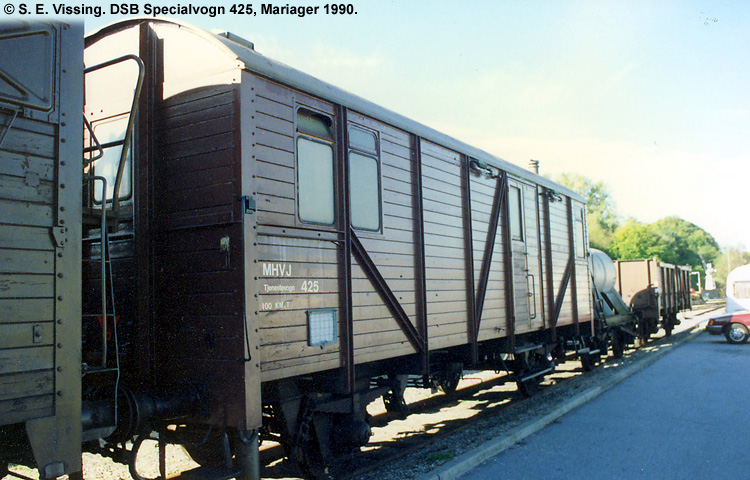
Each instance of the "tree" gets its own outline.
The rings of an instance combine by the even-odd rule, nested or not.
[[[739,245],[732,247],[726,247],[718,258],[714,261],[713,266],[716,270],[714,277],[718,287],[722,288],[726,286],[726,279],[729,273],[735,268],[750,263],[750,252],[746,251],[744,246]]]
[[[613,259],[625,260],[638,259],[661,258],[667,255],[666,251],[666,247],[662,242],[661,237],[648,226],[631,218],[626,224],[618,228],[612,239],[611,252]]]
[[[679,265],[691,265],[693,269],[705,274],[703,263],[713,263],[717,260],[721,253],[720,247],[712,235],[696,225],[690,222],[675,216],[670,216],[653,223],[649,226],[659,235],[663,244],[666,248],[660,259],[668,263]]]
[[[619,225],[616,209],[607,185],[600,181],[596,182],[579,174],[562,173],[555,181],[578,193],[587,200],[589,242],[592,247],[599,249],[612,256],[611,247],[614,234]]]
[[[705,272],[703,263],[716,263],[721,251],[713,236],[694,224],[675,216],[667,217],[651,224],[644,224],[633,219],[620,226],[616,209],[608,188],[603,182],[596,182],[582,175],[565,173],[557,177],[557,182],[583,196],[588,202],[588,219],[589,241],[592,247],[602,250],[614,259],[649,259],[655,257],[664,262],[679,265],[689,265],[704,276]]]
[[[624,260],[629,259],[645,259],[656,258],[664,262],[676,265],[690,265],[693,270],[701,273],[701,278],[705,278],[705,269],[703,263],[715,263],[721,252],[716,241],[709,233],[692,223],[678,217],[670,216],[647,225],[631,220],[625,225],[619,228],[613,238],[611,250],[612,258]]]

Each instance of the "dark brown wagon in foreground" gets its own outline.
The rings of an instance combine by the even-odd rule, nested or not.
[[[279,440],[296,461],[313,468],[368,443],[370,432],[366,404],[383,395],[389,410],[403,410],[406,384],[454,389],[464,367],[509,370],[526,394],[566,355],[597,355],[586,248],[586,209],[582,197],[552,182],[256,53],[251,43],[230,34],[213,34],[173,21],[137,19],[111,25],[86,38],[84,77],[80,42],[66,25],[41,25],[48,33],[26,46],[51,52],[40,74],[50,76],[48,93],[55,106],[42,115],[0,89],[0,120],[8,126],[0,151],[0,248],[10,253],[0,275],[0,427],[0,442],[29,442],[43,478],[81,471],[81,446],[129,463],[136,479],[135,459],[143,440],[157,432],[161,441],[180,444],[203,466],[196,476],[257,478],[258,437]],[[0,42],[23,42],[33,37],[23,26],[3,25]],[[1,67],[21,72],[22,58],[4,58]],[[3,461],[19,462],[20,447],[3,451]]]

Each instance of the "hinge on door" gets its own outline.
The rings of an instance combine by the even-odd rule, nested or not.
[[[51,227],[51,234],[54,241],[56,247],[60,248],[64,247],[66,239],[66,232],[65,227]]]

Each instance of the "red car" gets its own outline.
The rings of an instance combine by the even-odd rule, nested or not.
[[[729,343],[736,344],[744,344],[750,337],[750,311],[739,311],[737,312],[724,314],[710,319],[706,330],[713,335],[724,335]]]

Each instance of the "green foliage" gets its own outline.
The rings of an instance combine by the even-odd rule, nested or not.
[[[657,257],[661,258],[665,255],[666,247],[661,242],[661,237],[656,233],[649,226],[636,221],[631,218],[628,222],[617,230],[613,237],[610,251],[614,259],[624,260],[652,258]]]
[[[666,248],[660,259],[666,262],[678,265],[690,265],[701,268],[704,261],[708,263],[715,261],[721,253],[718,243],[709,233],[692,223],[675,216],[671,216],[660,220],[650,225],[660,237],[663,244]]]
[[[649,224],[644,224],[631,219],[615,233],[610,251],[612,258],[624,260],[632,259],[656,258],[661,261],[677,265],[690,265],[694,271],[701,272],[701,278],[705,278],[705,270],[702,262],[710,263],[715,262],[721,253],[718,245],[711,235],[699,227],[692,223],[676,217],[667,217],[656,222]]]
[[[716,270],[714,277],[718,287],[722,288],[726,286],[726,278],[731,271],[736,268],[750,263],[750,252],[745,251],[745,247],[740,245],[739,246],[729,247],[725,248],[717,259],[713,262],[713,266]]]
[[[598,212],[592,212],[588,214],[587,222],[588,226],[589,242],[592,247],[600,250],[612,256],[611,250],[615,233],[615,229],[607,226],[602,220]]]
[[[722,252],[715,240],[709,233],[692,223],[675,216],[670,216],[650,224],[644,224],[630,218],[624,225],[620,225],[618,214],[607,185],[576,174],[562,174],[555,181],[587,198],[589,240],[591,247],[602,250],[614,259],[632,259],[657,258],[662,261],[677,265],[690,265],[704,275],[703,262],[709,263],[716,262]]]
[[[595,215],[598,223],[604,228],[608,230],[614,231],[618,225],[616,207],[606,184],[600,181],[596,182],[582,175],[563,173],[555,180],[560,184],[582,195],[587,200],[589,216]]]
[[[611,248],[614,235],[619,225],[616,209],[608,188],[603,182],[596,182],[586,177],[576,174],[563,173],[555,181],[583,196],[587,201],[589,242],[591,246],[611,255]]]

